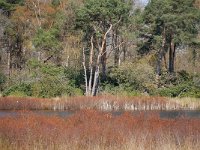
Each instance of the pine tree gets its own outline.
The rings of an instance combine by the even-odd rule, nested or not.
[[[144,19],[148,29],[148,32],[151,36],[151,45],[155,40],[158,46],[157,49],[159,49],[157,52],[157,74],[160,75],[161,73],[161,62],[167,50],[169,53],[169,58],[168,71],[169,73],[173,73],[175,71],[174,68],[176,49],[179,46],[183,44],[187,44],[188,45],[194,41],[198,33],[199,24],[200,20],[200,10],[194,5],[195,1],[196,0],[151,0],[150,2],[145,9],[144,14]]]

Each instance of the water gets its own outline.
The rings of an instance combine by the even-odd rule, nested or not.
[[[200,119],[200,111],[196,110],[195,112],[195,110],[191,111],[185,110],[183,111],[161,111],[160,113],[160,117],[163,118],[178,118],[183,117],[192,118],[196,118]]]
[[[154,114],[157,113],[159,114],[160,118],[169,119],[174,119],[178,118],[183,117],[194,119],[200,119],[200,110],[180,110],[178,111],[138,111],[132,112],[133,115],[137,115],[142,114],[146,117],[148,117],[152,115],[154,112]],[[65,111],[47,111],[43,110],[37,111],[26,111],[28,112],[20,111],[8,111],[0,110],[0,119],[1,117],[12,116],[16,116],[21,114],[26,115],[34,114],[46,116],[56,116],[64,118],[66,118],[74,114],[75,114],[75,112]],[[125,112],[120,112],[121,111],[117,112],[113,112],[111,113],[115,116],[119,116],[123,114]]]

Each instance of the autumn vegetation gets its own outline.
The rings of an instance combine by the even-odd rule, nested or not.
[[[199,127],[200,120],[198,119],[181,118],[175,119],[163,119],[158,116],[158,114],[154,113],[148,117],[141,113],[134,116],[130,113],[125,113],[119,116],[114,116],[109,113],[104,113],[93,110],[82,110],[67,118],[60,118],[57,116],[50,116],[50,117],[33,114],[26,115],[30,112],[24,112],[14,117],[10,116],[6,117],[1,117],[0,124],[0,147],[5,150],[12,149],[22,150],[23,149],[73,149],[100,149],[122,149],[127,150],[136,149],[170,149],[175,150],[180,149],[198,149],[200,140],[200,125]]]

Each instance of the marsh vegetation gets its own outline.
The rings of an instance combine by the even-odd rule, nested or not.
[[[165,149],[170,149],[175,150],[180,149],[197,150],[200,145],[200,111],[193,108],[189,111],[179,106],[181,100],[170,100],[166,98],[158,97],[125,97],[103,96],[101,97],[77,97],[65,99],[55,99],[19,98],[10,97],[0,98],[0,148],[7,150],[20,150],[24,149],[28,150],[32,149],[39,150],[45,149],[54,150],[56,149],[63,150],[69,149],[80,150],[84,149],[89,150],[95,149],[100,150],[123,149],[122,150]],[[134,105],[139,103],[142,106],[157,103],[156,107],[151,110],[147,109],[135,109],[131,110],[124,107],[131,103]],[[168,110],[162,108],[157,106],[167,104],[171,104]],[[114,109],[114,105],[116,105],[119,104],[118,109]],[[195,106],[197,106],[199,100],[196,100]]]
[[[34,114],[24,115],[29,112],[21,112],[21,114],[17,116],[13,116],[1,117],[0,124],[0,148],[5,150],[12,149],[20,150],[25,149],[48,149],[52,150],[57,149],[70,149],[79,150],[85,149],[92,150],[119,149],[130,150],[134,149],[138,150],[149,149],[168,149],[177,150],[186,149],[197,150],[200,145],[200,125],[200,119],[194,119],[182,117],[173,119],[160,118],[157,113],[153,113],[147,118],[142,112],[135,116],[127,112],[117,116],[114,116],[110,113],[101,112],[94,110],[81,110],[66,118],[55,116],[46,116]]]

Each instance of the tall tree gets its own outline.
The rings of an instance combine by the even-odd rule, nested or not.
[[[89,69],[90,74],[89,79],[88,79],[86,71],[86,58],[84,55],[84,60],[83,64],[85,68],[85,71],[86,95],[96,96],[99,85],[100,63],[102,68],[102,73],[105,78],[106,74],[106,69],[108,46],[107,47],[108,42],[108,38],[111,33],[111,32],[116,31],[116,29],[128,20],[128,17],[130,13],[131,6],[130,2],[129,2],[122,0],[98,0],[100,1],[92,0],[86,0],[84,4],[77,12],[77,27],[80,28],[84,32],[85,36],[86,43],[88,43],[89,47]],[[85,52],[82,54],[85,55]],[[93,72],[94,70],[94,74],[93,76]]]
[[[17,6],[22,4],[23,2],[23,0],[0,0],[0,9],[3,16],[7,17],[6,22],[5,21],[6,26],[2,26],[3,36],[0,37],[1,38],[1,42],[2,48],[3,49],[6,51],[7,56],[7,75],[10,76],[10,74],[12,66],[19,68],[21,67],[22,59],[22,45],[23,41],[21,35],[18,31],[18,29],[15,23],[12,19],[11,20],[13,14],[16,9]],[[14,58],[15,56],[15,60]]]
[[[166,51],[167,49],[169,53],[169,57],[168,72],[172,74],[175,70],[174,66],[175,62],[175,58],[176,52],[177,47],[183,44],[188,44],[192,42],[195,38],[198,33],[198,26],[200,19],[200,10],[194,6],[195,0],[151,0],[145,9],[144,14],[145,23],[146,23],[149,32],[151,36],[152,41],[155,41],[160,45],[157,52],[157,74],[160,75],[161,73],[161,62],[163,58]]]

